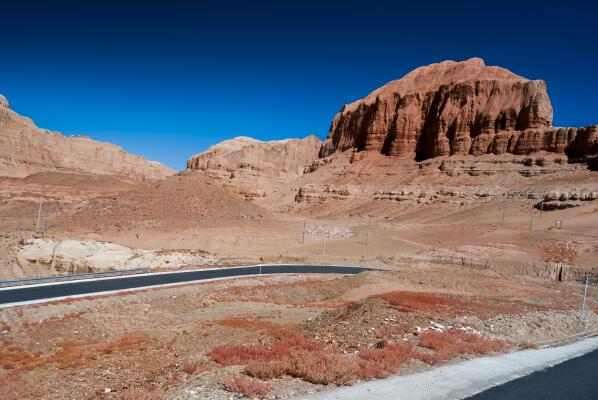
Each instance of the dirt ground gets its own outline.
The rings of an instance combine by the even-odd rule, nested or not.
[[[354,276],[299,276],[248,278],[71,300],[6,309],[0,311],[1,336],[0,397],[10,399],[101,399],[118,398],[134,388],[170,399],[229,399],[232,393],[225,386],[230,378],[246,375],[245,365],[220,365],[210,354],[215,348],[230,345],[269,346],[279,338],[299,333],[329,351],[349,358],[383,343],[418,343],[418,337],[440,325],[445,332],[461,331],[490,340],[504,340],[507,345],[501,351],[513,351],[524,346],[555,344],[595,330],[598,326],[598,305],[593,294],[589,304],[590,312],[586,323],[579,320],[579,286],[527,279],[519,281],[498,279],[481,272],[430,265],[426,267],[395,267],[386,272],[369,272]],[[296,377],[282,376],[264,380],[270,398],[324,389],[327,385]],[[406,363],[399,372],[429,368],[436,363],[474,355],[458,354],[446,360],[427,363],[417,360]]]

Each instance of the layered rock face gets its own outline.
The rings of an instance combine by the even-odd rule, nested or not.
[[[66,137],[59,133],[38,128],[31,120],[16,113],[9,108],[9,103],[4,97],[0,95],[0,176],[23,177],[41,171],[80,172],[104,175],[117,175],[139,180],[150,180],[161,179],[174,174],[175,171],[159,163],[128,153],[121,148],[113,144],[95,141],[85,137]]]
[[[503,68],[486,66],[480,58],[474,58],[463,62],[447,61],[418,68],[398,80],[389,82],[363,99],[347,105],[334,117],[328,137],[318,156],[325,157],[337,152],[352,148],[419,160],[448,155],[517,154],[528,154],[540,151],[560,153],[566,152],[570,157],[581,157],[598,152],[598,127],[594,125],[586,128],[552,128],[553,111],[544,81],[525,79]]]
[[[43,238],[34,238],[26,241],[19,246],[17,257],[19,265],[23,268],[30,269],[36,266],[43,266],[60,274],[82,273],[124,269],[147,268],[175,269],[191,265],[198,265],[213,264],[215,260],[206,253],[199,251],[171,251],[134,249],[113,243],[75,240],[55,240]]]
[[[269,174],[280,176],[289,175],[301,175],[305,167],[315,159],[322,143],[320,139],[312,135],[302,139],[289,139],[263,142],[258,140],[246,137],[238,137],[218,143],[207,150],[190,158],[187,163],[187,168],[194,170],[206,170],[210,169],[232,171],[246,168],[263,171]]]
[[[317,157],[322,141],[313,135],[302,139],[290,139],[264,142],[245,137],[238,137],[218,143],[207,150],[190,158],[187,163],[187,170],[202,171],[225,186],[231,187],[248,198],[261,197],[278,185],[286,183],[290,180],[303,174],[305,167],[313,162]]]

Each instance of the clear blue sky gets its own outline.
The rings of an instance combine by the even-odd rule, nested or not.
[[[331,119],[343,104],[362,97],[387,81],[400,77],[415,67],[447,59],[459,60],[476,56],[484,58],[489,65],[500,65],[531,79],[546,79],[555,111],[555,125],[580,126],[598,122],[598,8],[589,1],[510,1],[478,2],[361,0],[327,1],[215,1],[211,4],[191,1],[133,2],[39,1],[20,0],[2,3],[2,45],[0,49],[0,92],[7,97],[16,111],[33,119],[39,126],[69,134],[80,134],[121,145],[126,149],[182,170],[188,157],[223,139],[242,134],[264,140],[303,136],[312,133],[325,138]]]

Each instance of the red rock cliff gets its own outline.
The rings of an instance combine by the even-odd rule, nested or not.
[[[487,66],[478,57],[462,62],[447,61],[418,68],[398,80],[389,82],[363,99],[347,105],[334,117],[329,134],[319,153],[320,157],[351,148],[373,151],[392,156],[398,156],[420,160],[443,155],[502,153],[526,154],[538,151],[565,152],[574,156],[581,156],[598,152],[598,129],[595,125],[581,129],[552,127],[553,113],[545,82],[540,80],[528,80],[500,67]]]

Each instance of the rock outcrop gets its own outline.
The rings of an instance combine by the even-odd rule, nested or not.
[[[99,142],[86,137],[67,137],[59,133],[39,128],[28,118],[22,116],[10,109],[9,104],[5,97],[0,96],[0,176],[23,177],[43,171],[78,172],[106,175],[117,175],[138,180],[150,180],[161,179],[174,174],[175,171],[159,163],[129,153],[117,146],[109,143]]]
[[[302,174],[307,166],[317,159],[318,153],[323,141],[312,135],[302,139],[290,139],[264,142],[246,137],[238,137],[218,143],[202,153],[195,155],[187,161],[187,170],[201,171],[223,185],[229,187],[248,198],[261,197],[278,186],[286,183]]]
[[[29,269],[33,266],[43,266],[56,273],[63,274],[94,272],[124,269],[146,268],[155,269],[176,269],[191,265],[201,265],[212,264],[216,261],[205,252],[188,250],[176,251],[133,249],[113,243],[105,242],[70,240],[56,240],[41,238],[36,238],[25,241],[20,245],[17,255],[19,265],[24,269]]]
[[[249,169],[266,173],[274,176],[297,175],[302,174],[305,167],[315,159],[322,142],[315,136],[311,135],[303,139],[289,139],[263,142],[258,140],[246,137],[238,137],[218,143],[202,153],[192,156],[187,163],[187,168],[194,170],[224,170],[228,172],[234,172],[240,169]]]
[[[462,62],[447,61],[418,68],[398,80],[392,81],[362,99],[343,107],[333,120],[328,138],[320,150],[319,156],[324,157],[350,148],[377,152],[381,154],[415,159],[419,161],[433,157],[449,155],[516,154],[522,155],[542,151],[566,154],[570,157],[576,158],[598,153],[598,126],[593,125],[586,128],[552,128],[553,113],[545,82],[540,80],[529,80],[500,67],[486,66],[481,58],[473,58]]]

